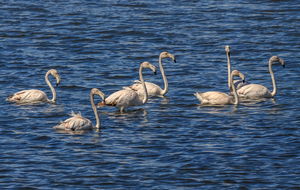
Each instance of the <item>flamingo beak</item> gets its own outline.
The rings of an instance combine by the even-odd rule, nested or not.
[[[176,63],[176,59],[174,58],[173,62],[174,60],[174,63]]]
[[[154,75],[157,75],[157,73],[158,72],[154,71]]]

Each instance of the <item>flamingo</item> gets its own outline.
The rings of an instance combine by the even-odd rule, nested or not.
[[[149,82],[145,82],[145,83],[149,97],[157,96],[162,97],[168,92],[168,84],[167,77],[166,77],[162,62],[162,59],[167,58],[168,58],[172,59],[175,64],[176,62],[176,60],[174,55],[168,52],[161,52],[159,56],[159,66],[162,76],[164,84],[164,89],[162,89],[156,84]],[[137,91],[143,89],[143,86],[141,82],[142,81],[136,80],[134,84],[128,87],[130,88]]]
[[[96,120],[96,124],[94,127],[90,120],[82,116],[80,113],[76,114],[72,112],[71,115],[72,117],[69,118],[57,125],[52,128],[59,130],[74,131],[83,131],[95,129],[99,129],[100,127],[100,120],[96,106],[94,102],[94,96],[96,95],[100,96],[105,102],[105,96],[103,92],[96,88],[92,88],[90,92],[90,99],[91,105],[95,115]]]
[[[258,84],[249,84],[244,86],[237,90],[237,92],[238,96],[243,98],[250,99],[273,98],[271,97],[274,97],[276,95],[277,91],[276,83],[274,74],[272,68],[273,63],[278,62],[284,67],[285,67],[285,63],[284,60],[277,56],[272,56],[269,60],[269,74],[270,72],[273,87],[273,91],[272,92],[268,90],[268,88],[262,85]]]
[[[140,80],[143,88],[140,90],[136,91],[131,89],[132,88],[127,87],[114,93],[109,96],[102,102],[97,105],[102,106],[114,106],[120,109],[120,112],[123,113],[128,107],[133,106],[137,106],[142,105],[146,103],[148,99],[148,95],[147,90],[144,79],[143,78],[142,72],[144,68],[148,68],[152,70],[155,74],[156,70],[156,67],[148,62],[144,62],[140,64],[139,73]]]
[[[233,77],[236,76],[240,76],[240,72],[236,70],[233,70],[230,76],[230,80],[231,87],[233,90],[233,97],[225,93],[216,91],[210,91],[202,93],[198,92],[197,92],[194,94],[198,99],[201,103],[203,105],[207,104],[210,105],[218,105],[233,104],[237,105],[239,102],[239,101],[235,86],[233,84]]]
[[[20,104],[39,103],[40,102],[55,103],[56,101],[56,92],[49,80],[49,76],[50,74],[54,77],[56,78],[56,87],[60,82],[60,77],[56,69],[50,69],[45,75],[45,80],[47,84],[50,88],[52,93],[52,100],[48,99],[47,95],[43,91],[35,89],[25,90],[20,91],[14,94],[9,96],[6,100],[10,102],[12,102]]]
[[[231,46],[227,45],[225,46],[225,50],[227,58],[227,62],[228,76],[228,86],[230,90],[231,91],[232,91],[231,86],[231,82],[230,78],[231,72],[231,62],[230,53],[231,55],[230,51],[230,47]],[[239,70],[240,76],[242,80],[233,80],[234,86],[235,86],[237,90],[243,86],[249,84],[249,83],[245,81],[245,77],[244,74],[242,74]]]

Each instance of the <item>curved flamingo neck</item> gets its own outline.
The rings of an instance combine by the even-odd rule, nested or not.
[[[54,88],[50,82],[49,80],[49,76],[50,72],[48,71],[45,76],[45,80],[47,84],[50,88],[52,93],[52,99],[50,100],[48,99],[49,102],[54,103],[56,102],[56,92]]]
[[[99,129],[100,127],[100,120],[97,109],[94,102],[94,95],[91,91],[90,95],[90,99],[91,105],[95,115],[96,123],[95,128]]]
[[[165,73],[162,63],[162,58],[160,55],[159,60],[159,65],[162,76],[164,83],[164,88],[161,95],[165,95],[168,91],[168,83]]]
[[[271,76],[273,88],[273,92],[272,90],[271,95],[273,98],[275,96],[277,92],[277,88],[275,78],[274,73],[272,69],[272,67],[273,61],[269,60],[269,72]]]
[[[148,95],[146,86],[144,81],[142,72],[143,70],[143,66],[141,65],[139,69],[139,74],[140,80],[142,84],[144,92],[143,97],[144,95],[142,102],[144,105],[146,103],[148,99]]]
[[[233,104],[237,105],[239,102],[239,100],[237,92],[233,82],[233,74],[231,74],[230,77],[230,82],[234,97],[234,101]]]

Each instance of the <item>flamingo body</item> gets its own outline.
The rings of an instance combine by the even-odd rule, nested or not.
[[[145,82],[146,87],[147,89],[148,95],[149,97],[158,96],[163,96],[163,89],[162,89],[157,85],[153,83],[149,82]],[[132,88],[130,89],[137,91],[142,90],[142,83],[139,81],[135,81],[135,83],[128,88]]]
[[[243,98],[252,99],[267,98],[271,98],[272,96],[271,92],[264,86],[259,84],[250,84],[246,85],[237,90],[238,96]]]
[[[194,94],[201,102],[201,104],[206,105],[204,104],[219,105],[233,104],[234,100],[234,98],[233,97],[228,95],[228,94],[216,91],[210,91],[208,92],[200,93],[198,92]]]
[[[57,125],[53,127],[54,129],[61,130],[82,131],[80,130],[89,130],[93,129],[93,127],[92,122],[88,119],[83,117],[80,113],[78,114],[72,113],[71,116],[73,116],[69,118]]]
[[[30,89],[32,90],[23,90],[16,93],[15,93],[7,98],[7,101],[17,103],[21,103],[19,104],[26,103],[31,103],[46,102],[48,101],[48,97],[47,96],[43,91],[35,89]]]
[[[111,106],[115,106],[122,110],[124,110],[131,106],[138,106],[143,104],[143,102],[141,101],[139,96],[137,92],[133,90],[128,89],[124,89],[113,93],[105,99],[105,105]]]

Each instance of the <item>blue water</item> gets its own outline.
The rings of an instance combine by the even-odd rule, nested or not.
[[[0,189],[296,189],[300,187],[300,97],[300,53],[300,4],[296,1],[210,1],[206,2],[161,0],[157,1],[86,1],[78,0],[62,1],[10,0],[0,2],[0,122],[0,152]],[[169,83],[169,92],[165,98],[151,98],[146,105],[130,109],[127,113],[121,114],[114,108],[99,108],[102,126],[100,131],[92,131],[81,134],[60,133],[51,127],[66,119],[72,111],[78,112],[95,122],[94,115],[89,102],[89,92],[91,88],[98,88],[108,95],[138,79],[138,66],[143,61],[148,61],[158,66],[158,56],[161,51],[168,51],[176,56],[177,64],[164,59],[165,68]],[[199,101],[193,96],[193,92],[215,90],[228,92],[225,45],[231,45],[232,68],[242,71],[248,81],[272,88],[267,66],[269,57],[276,54],[286,61],[286,69],[273,65],[279,92],[274,100],[251,103],[243,103],[238,106],[210,107],[199,106]],[[20,90],[33,88],[43,90],[50,96],[50,91],[44,81],[44,75],[50,67],[57,69],[63,80],[57,89],[58,99],[56,106],[47,104],[24,106],[7,103],[5,97]],[[163,85],[160,75],[153,76],[150,72],[145,72],[146,81],[150,81]]]

